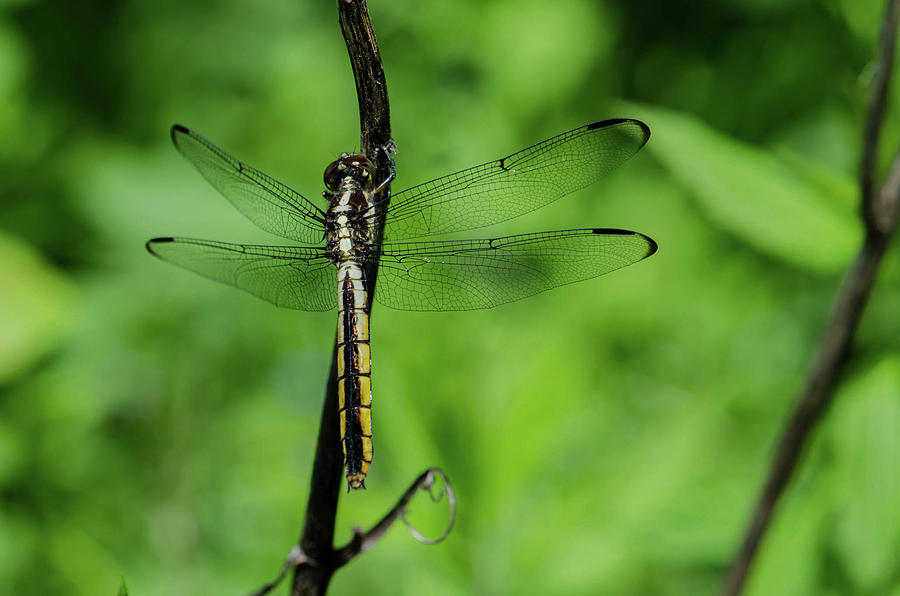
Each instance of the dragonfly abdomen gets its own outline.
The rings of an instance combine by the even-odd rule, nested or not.
[[[364,271],[358,263],[346,260],[338,267],[338,301],[339,307],[337,364],[338,372],[338,394],[341,438],[344,454],[348,484],[353,488],[364,488],[364,481],[373,458],[371,407],[371,368],[368,291]]]

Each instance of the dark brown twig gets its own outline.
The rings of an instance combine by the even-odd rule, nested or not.
[[[277,578],[256,592],[253,596],[264,596],[277,586],[291,568],[295,569],[291,592],[292,596],[320,595],[325,593],[335,571],[372,546],[397,519],[405,521],[407,503],[418,490],[428,490],[433,487],[436,474],[442,476],[451,509],[450,521],[445,532],[437,540],[429,540],[407,525],[414,536],[421,541],[432,544],[445,538],[452,527],[455,516],[455,499],[451,486],[441,470],[433,468],[422,474],[404,494],[394,508],[368,532],[357,531],[349,544],[337,551],[333,545],[334,528],[343,466],[338,413],[336,357],[337,348],[335,344],[322,413],[303,532],[298,545],[291,552]],[[360,114],[361,150],[376,166],[376,172],[386,178],[394,166],[388,152],[396,150],[390,132],[388,97],[383,69],[365,0],[338,0],[339,20],[348,51],[356,84]],[[378,261],[368,260],[366,271],[370,301],[374,295]],[[389,185],[385,185],[376,200],[380,215],[384,214],[390,196]],[[373,243],[380,244],[383,236],[384,217],[378,217]]]
[[[750,569],[778,502],[787,487],[812,431],[828,409],[865,307],[876,281],[880,263],[895,230],[900,199],[900,155],[896,156],[882,190],[874,191],[879,140],[887,98],[896,39],[900,0],[888,0],[877,55],[863,142],[863,154],[861,168],[861,214],[866,230],[864,242],[843,283],[832,318],[823,337],[806,385],[782,434],[768,474],[740,548],[733,562],[722,595],[735,596],[742,592]]]
[[[296,566],[291,591],[292,596],[324,594],[332,575],[337,568],[333,543],[334,529],[343,464],[338,415],[336,355],[338,349],[335,344],[322,413],[303,532],[299,544],[305,561]],[[389,159],[382,149],[391,142],[388,98],[383,70],[365,0],[337,0],[339,19],[347,47],[356,84],[359,103],[362,152],[372,159],[378,172],[389,172]],[[377,263],[367,269],[370,295],[374,294],[377,269]],[[376,231],[376,242],[380,242],[383,230],[383,222]]]

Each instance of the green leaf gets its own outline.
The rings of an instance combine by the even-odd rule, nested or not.
[[[881,361],[852,382],[841,392],[829,418],[829,437],[835,463],[836,477],[834,540],[844,568],[859,593],[884,593],[886,587],[891,585],[897,569],[897,553],[900,548],[900,438],[897,431],[900,426],[900,358],[892,357]]]
[[[710,220],[758,250],[792,265],[820,274],[836,274],[846,267],[861,239],[861,226],[853,205],[847,203],[847,181],[835,183],[839,176],[818,174],[808,162],[799,167],[796,158],[789,160],[778,157],[777,153],[745,144],[714,130],[697,118],[661,108],[626,104],[627,113],[645,120],[653,131],[647,150],[654,154],[677,182],[685,186]]]
[[[873,2],[860,2],[856,0],[837,0],[836,6],[843,19],[849,28],[866,46],[874,45],[881,27],[884,9],[883,3]]]
[[[599,56],[604,55],[615,42],[616,30],[603,26],[610,21],[599,17],[597,3],[590,3],[579,0],[568,0],[562,3],[548,3],[537,0],[487,3],[477,26],[478,43],[485,50],[474,54],[484,72],[484,80],[489,83],[491,95],[507,99],[506,109],[512,111],[514,118],[524,116],[533,117],[576,91],[585,79],[589,78]],[[541,72],[541,85],[534,85],[535,72]],[[553,40],[565,38],[568,42],[560,44]],[[534,31],[541,31],[541,35],[534,35]]]
[[[118,592],[117,596],[128,596],[128,591],[125,579],[123,578],[122,578]]]
[[[71,324],[73,293],[67,281],[43,260],[30,246],[11,236],[0,233],[0,279],[6,280],[0,292],[0,359],[0,381],[9,379],[57,345],[66,328]]]

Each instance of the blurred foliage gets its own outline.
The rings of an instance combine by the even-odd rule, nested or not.
[[[645,118],[654,130],[647,150],[600,184],[490,232],[508,233],[585,226],[634,228],[657,239],[662,250],[650,260],[615,274],[489,311],[439,314],[374,311],[376,458],[366,492],[342,496],[337,539],[376,521],[419,472],[434,464],[448,471],[460,499],[457,526],[445,544],[425,548],[398,529],[335,577],[335,594],[699,594],[716,590],[739,539],[785,414],[802,383],[844,269],[861,236],[855,208],[855,173],[872,56],[882,8],[875,0],[756,0],[691,2],[373,0],[370,6],[388,77],[399,171],[396,189],[501,155],[585,122],[616,116]],[[335,321],[333,315],[285,311],[151,259],[143,241],[159,235],[274,241],[245,221],[178,156],[167,139],[170,124],[181,122],[313,199],[320,192],[323,166],[358,143],[356,97],[333,2],[8,1],[0,9],[0,592],[20,594],[110,594],[124,574],[136,594],[185,595],[246,592],[273,576],[299,533]],[[867,313],[840,393],[776,519],[750,582],[751,595],[900,594],[900,340],[897,333],[900,267],[893,249]],[[892,148],[900,134],[897,99],[892,100],[884,140]],[[423,497],[412,503],[426,525],[442,521]]]

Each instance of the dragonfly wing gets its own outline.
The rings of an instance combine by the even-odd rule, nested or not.
[[[337,290],[336,269],[326,258],[321,248],[301,247],[249,245],[185,238],[157,238],[147,242],[147,249],[155,256],[211,279],[239,288],[278,306],[309,311],[324,311],[335,307]]]
[[[282,237],[310,244],[322,241],[324,226],[324,213],[313,203],[287,186],[236,159],[200,135],[180,125],[174,125],[171,130],[172,140],[178,150],[191,162],[210,184],[214,187],[248,218],[262,229]]]
[[[487,226],[525,214],[595,182],[618,167],[639,151],[649,138],[649,128],[642,122],[630,119],[617,119],[592,123],[561,134],[503,158],[448,175],[394,194],[386,216],[385,239],[396,240],[465,230]]]
[[[602,275],[641,260],[653,254],[658,247],[653,240],[639,233],[614,229],[576,229],[518,235],[491,239],[384,244],[380,260],[376,298],[380,303],[396,309],[426,311],[450,311],[488,308],[521,299],[552,288]]]

